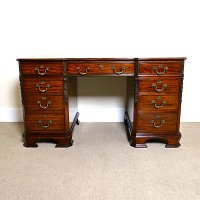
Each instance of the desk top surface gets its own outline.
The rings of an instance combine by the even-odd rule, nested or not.
[[[164,57],[162,58],[17,58],[17,61],[30,61],[43,60],[60,61],[137,61],[135,60],[144,61],[159,61],[163,60],[168,61],[179,61],[186,60],[186,57]]]

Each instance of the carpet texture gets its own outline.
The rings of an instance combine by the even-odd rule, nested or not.
[[[105,200],[191,200],[200,200],[200,123],[181,123],[181,130],[182,136],[181,143],[181,147],[174,149],[168,149],[164,148],[164,144],[156,143],[149,143],[147,149],[135,149],[129,145],[126,137],[124,124],[120,123],[83,123],[75,127],[74,136],[73,134],[74,144],[71,148],[54,148],[55,144],[47,143],[39,143],[39,148],[27,148],[23,147],[22,139],[23,123],[0,123],[0,200]]]

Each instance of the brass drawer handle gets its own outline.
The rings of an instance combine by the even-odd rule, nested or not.
[[[44,125],[42,120],[40,120],[39,119],[38,124],[40,124],[41,127],[45,129],[49,127],[52,123],[52,121],[50,119],[46,125]]]
[[[51,103],[51,101],[48,101],[46,105],[47,106],[43,106],[41,102],[42,101],[37,101],[37,103],[39,106],[39,107],[43,109],[47,109],[48,107]]]
[[[155,100],[153,100],[151,101],[155,108],[159,109],[163,107],[164,105],[165,103],[166,105],[166,101],[164,101],[159,105],[157,105]]]
[[[152,68],[156,73],[158,75],[165,75],[163,74],[167,73],[168,69],[168,66],[163,67],[163,65],[159,65],[158,67],[154,66]],[[161,69],[163,70],[160,70]]]
[[[151,124],[153,124],[154,128],[158,128],[162,127],[162,126],[165,122],[165,120],[160,120],[160,124],[158,125],[157,125],[154,120],[151,120]]]
[[[41,89],[41,85],[45,85],[45,82],[43,81],[40,84],[36,84],[35,87],[38,88],[39,91],[43,93],[46,92],[48,88],[50,88],[50,84],[48,84],[45,86],[45,89]],[[41,84],[41,85],[40,84]]]
[[[80,69],[79,65],[76,69],[77,70],[79,74],[83,76],[87,74],[87,73],[90,69],[88,66],[85,71],[86,72],[81,72]]]
[[[116,71],[115,67],[113,65],[112,69],[113,69],[115,74],[119,75],[123,73],[124,73],[124,72],[126,68],[126,67],[123,66],[121,69],[121,71]]]
[[[42,76],[44,76],[47,72],[49,69],[48,67],[45,68],[42,64],[40,67],[36,67],[35,70],[35,72],[36,70],[38,74]],[[42,71],[44,71],[45,72],[40,72]],[[41,70],[41,71],[40,71],[40,70]]]
[[[152,84],[152,88],[155,88],[156,91],[160,93],[161,92],[167,87],[167,84],[162,84],[162,88],[159,89],[157,85],[158,84],[161,84],[163,82],[159,80],[159,82],[158,80],[156,85],[156,83],[154,83]]]

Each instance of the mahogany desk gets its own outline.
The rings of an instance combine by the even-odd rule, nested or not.
[[[37,142],[44,141],[55,142],[57,147],[69,147],[73,144],[72,135],[75,124],[79,124],[77,105],[77,77],[84,76],[127,76],[127,98],[126,111],[124,117],[124,121],[131,146],[138,147],[146,147],[146,141],[153,140],[166,143],[166,147],[179,147],[181,135],[179,131],[180,123],[180,115],[182,96],[184,60],[187,58],[181,58],[87,58],[52,58],[18,59],[19,63],[20,78],[22,101],[24,113],[24,146],[29,147],[37,147]]]

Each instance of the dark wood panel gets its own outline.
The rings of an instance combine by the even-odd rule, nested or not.
[[[31,112],[29,113],[35,112],[39,112],[43,114],[43,113],[50,112],[55,112],[62,111],[63,113],[64,107],[64,97],[60,95],[47,95],[43,94],[33,95],[29,93],[28,92],[25,96],[24,100],[25,102],[25,106],[26,112]]]
[[[182,75],[183,71],[183,63],[181,62],[172,62],[168,61],[163,62],[159,61],[148,61],[144,62],[139,62],[139,75],[150,75],[161,76],[178,75]]]
[[[161,77],[157,78],[147,77],[140,77],[139,80],[139,95],[165,95],[171,93],[175,93],[180,92],[180,88],[181,80],[180,78],[172,77],[166,77],[168,78]]]
[[[70,75],[91,75],[98,74],[96,75],[103,74],[119,75],[128,74],[133,74],[134,72],[134,64],[132,63],[102,63],[69,63],[67,69],[67,73]]]
[[[162,133],[164,134],[170,132],[177,132],[177,117],[178,117],[176,113],[172,113],[168,114],[164,113],[156,114],[157,113],[153,113],[151,114],[147,114],[139,115],[138,118],[138,128],[137,132],[146,133]]]
[[[126,110],[130,121],[133,128],[134,116],[134,86],[133,88],[134,84],[134,77],[127,77],[127,88],[126,103]]]
[[[48,114],[44,115],[40,114],[41,115],[26,114],[25,118],[26,122],[26,130],[29,131],[44,131],[42,132],[39,133],[41,134],[44,132],[46,133],[44,134],[48,134],[48,131],[53,131],[57,130],[60,131],[65,130],[64,115],[54,113],[56,114]]]
[[[153,96],[151,95],[140,95],[138,98],[138,110],[139,114],[146,113],[159,113],[172,112],[176,112],[178,111],[179,103],[179,94],[176,93],[176,94],[166,96],[165,94],[164,96],[158,95]]]
[[[56,75],[60,74],[61,76],[63,73],[63,62],[44,61],[40,61],[36,60],[38,61],[31,61],[21,62],[20,65],[20,71],[22,75],[32,75],[41,76]]]
[[[68,83],[67,81],[68,87],[67,93],[68,95],[68,111],[69,115],[68,113],[69,118],[67,122],[65,123],[69,123],[69,127],[71,128],[73,124],[73,121],[75,117],[77,112],[78,112],[77,105],[77,77],[68,77]]]
[[[50,79],[46,78],[30,78],[24,77],[23,79],[22,77],[23,92],[26,93],[34,93],[34,95],[42,94],[46,95],[44,94],[54,93],[63,94],[63,78],[54,78]]]

